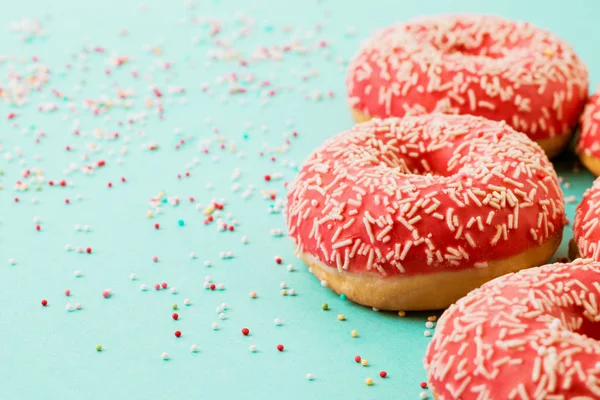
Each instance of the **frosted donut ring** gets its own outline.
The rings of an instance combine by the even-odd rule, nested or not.
[[[600,85],[595,94],[591,97],[586,105],[583,113],[581,117],[581,131],[576,150],[582,163],[596,176],[600,176]]]
[[[598,213],[600,209],[600,178],[596,178],[591,188],[589,188],[584,192],[581,203],[577,206],[575,216],[573,227],[574,236],[569,247],[569,255],[571,259],[580,257],[591,258],[600,262],[600,219]]]
[[[553,167],[540,147],[524,135],[501,123],[467,115],[428,114],[420,116],[370,120],[334,137],[312,153],[303,165],[288,194],[286,210],[287,231],[297,246],[297,252],[317,277],[334,290],[361,304],[387,310],[442,309],[486,281],[508,272],[543,264],[551,257],[560,242],[565,221],[564,202]]]
[[[349,67],[347,82],[348,104],[357,123],[373,117],[405,116],[429,112],[439,112],[475,115],[498,121],[503,120],[517,130],[525,133],[542,147],[550,158],[559,153],[568,142],[586,101],[588,88],[588,70],[568,44],[551,33],[530,24],[508,20],[493,16],[471,15],[425,17],[388,28],[378,33],[365,43]]]
[[[473,291],[446,310],[440,319],[426,353],[424,364],[428,372],[430,387],[436,400],[527,399],[565,399],[592,400],[600,398],[600,314],[598,306],[600,299],[600,263],[587,259],[579,259],[570,264],[553,264],[521,271],[498,278]]]

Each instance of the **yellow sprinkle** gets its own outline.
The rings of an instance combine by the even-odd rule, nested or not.
[[[152,218],[153,216],[153,212],[150,210],[148,210],[146,214],[148,218]]]
[[[249,294],[249,295],[251,298],[255,298],[257,297],[257,293],[255,291],[251,291]]]
[[[361,361],[361,365],[364,367],[368,365],[368,360],[366,359],[362,359]]]
[[[213,213],[215,209],[215,206],[211,204],[211,205],[206,207],[203,211],[204,216],[205,215],[209,215]]]
[[[161,198],[165,196],[167,194],[163,191],[161,191],[158,193],[158,197]]]
[[[147,108],[151,108],[152,106],[152,100],[150,98],[146,98],[145,105]]]
[[[352,330],[351,332],[351,336],[354,338],[358,337],[358,331],[356,330]]]
[[[543,54],[550,57],[554,55],[554,51],[550,49],[546,49]]]
[[[401,317],[402,317],[406,316],[406,312],[401,310],[402,311],[398,311],[398,315]]]
[[[283,289],[285,290],[281,290],[281,294],[282,296],[286,296],[287,294],[287,290]]]
[[[435,316],[430,316],[426,319],[429,321],[434,322],[437,320],[437,316],[433,315]]]
[[[365,380],[365,384],[369,386],[370,386],[374,383],[373,382],[372,378],[366,378]]]
[[[342,314],[340,314],[337,316],[338,320],[343,321],[345,320],[345,316]]]
[[[4,189],[3,188],[3,186],[1,183],[0,185],[0,190]]]

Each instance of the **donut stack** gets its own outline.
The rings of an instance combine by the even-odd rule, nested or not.
[[[360,304],[383,310],[447,309],[441,317],[424,361],[435,400],[468,399],[600,399],[600,178],[586,191],[576,213],[570,251],[573,263],[544,265],[559,247],[566,219],[563,195],[550,159],[567,146],[578,123],[582,126],[576,150],[583,164],[595,174],[600,175],[600,90],[588,100],[588,70],[569,45],[551,33],[527,23],[509,21],[498,17],[469,15],[428,17],[384,29],[366,42],[350,65],[347,80],[348,104],[358,125],[329,139],[306,159],[289,190],[285,215],[289,234],[297,247],[297,253],[324,285]]]

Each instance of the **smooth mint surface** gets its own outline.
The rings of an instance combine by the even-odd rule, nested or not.
[[[0,87],[7,91],[10,74],[18,73],[26,80],[33,66],[41,63],[50,67],[50,81],[26,96],[26,105],[5,103],[0,104],[0,331],[0,399],[63,399],[418,399],[426,376],[421,360],[430,338],[425,336],[427,317],[440,312],[396,314],[374,311],[342,299],[320,283],[294,255],[281,211],[285,187],[309,153],[327,138],[353,125],[345,101],[345,66],[372,31],[416,16],[444,13],[488,13],[531,22],[569,41],[590,69],[591,91],[600,80],[600,59],[597,46],[599,5],[593,1],[487,1],[197,0],[195,6],[181,0],[5,1],[0,14]],[[577,164],[574,154],[566,154],[554,162],[563,181],[569,219],[593,177]],[[204,208],[215,200],[224,207],[219,218],[205,225]],[[23,18],[37,19],[44,32],[18,33],[10,27],[23,26]],[[162,212],[149,219],[153,198],[164,192]],[[565,227],[563,242],[556,256],[565,257],[572,227]],[[219,231],[216,220],[238,221],[234,231]],[[120,93],[132,93],[130,106],[117,105]],[[204,289],[205,276],[225,289]],[[16,181],[28,182],[29,190],[15,190]],[[65,311],[66,304],[81,303],[81,310]],[[354,361],[356,354],[370,362],[365,368]],[[168,282],[167,290],[154,290],[154,284]],[[87,104],[97,104],[100,114],[96,116]],[[73,186],[48,185],[63,179]],[[216,310],[226,302],[225,319]],[[91,174],[81,171],[85,165],[95,166]],[[113,291],[108,299],[101,295],[106,288]],[[285,281],[288,296],[280,294]],[[29,181],[38,173],[41,182]],[[112,65],[120,57],[123,66]],[[158,112],[157,99],[165,111]]]

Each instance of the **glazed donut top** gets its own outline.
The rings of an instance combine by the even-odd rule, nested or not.
[[[600,86],[598,86],[595,94],[591,97],[586,105],[583,113],[581,117],[581,131],[577,147],[577,151],[589,156],[600,157]]]
[[[555,264],[523,270],[497,278],[474,290],[444,312],[437,325],[433,339],[427,350],[424,363],[429,375],[429,382],[440,400],[465,399],[568,399],[591,400],[600,399],[600,316],[598,305],[600,298],[600,263],[577,258],[572,264]]]
[[[575,238],[581,257],[591,258],[600,261],[600,220],[599,216],[600,210],[600,177],[594,181],[593,186],[585,191],[581,203],[577,206],[573,229]]]
[[[462,15],[427,17],[385,29],[367,41],[350,65],[347,84],[349,106],[373,117],[414,115],[426,112],[440,112],[476,115],[499,121],[503,120],[519,131],[527,133],[532,139],[537,140],[568,132],[575,124],[587,98],[588,82],[588,71],[569,45],[549,32],[527,23],[515,22],[492,16]]]
[[[353,272],[372,272],[385,276],[439,272],[445,269],[455,270],[476,267],[486,267],[488,261],[506,258],[540,245],[553,235],[562,232],[565,220],[564,203],[553,167],[540,147],[525,136],[505,124],[467,115],[429,114],[420,116],[370,120],[336,136],[317,149],[304,163],[288,194],[286,214],[289,234],[297,244],[299,253],[307,252],[329,266]]]

